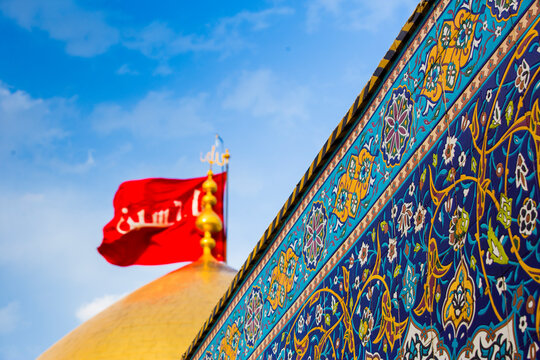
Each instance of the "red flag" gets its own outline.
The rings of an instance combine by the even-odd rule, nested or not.
[[[103,228],[104,238],[97,251],[109,262],[118,266],[139,265],[153,265],[196,260],[202,255],[202,248],[199,243],[203,234],[195,227],[195,221],[201,210],[201,202],[204,195],[202,184],[208,177],[202,177],[191,179],[181,180],[157,178],[129,181],[121,184],[114,198],[114,218]],[[212,176],[218,186],[216,197],[219,201],[213,208],[223,222],[223,197],[226,173],[222,173]],[[225,261],[225,240],[224,231],[213,235],[217,245],[211,252],[218,261]]]

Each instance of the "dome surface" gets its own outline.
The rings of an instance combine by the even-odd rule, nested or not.
[[[38,360],[52,359],[57,360],[67,359],[74,360],[121,360],[179,359],[187,349],[236,274],[235,270],[222,263],[215,261],[204,262],[200,260],[172,272],[136,290],[73,330],[41,355]]]

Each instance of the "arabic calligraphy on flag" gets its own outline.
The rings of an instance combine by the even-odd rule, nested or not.
[[[103,228],[104,238],[97,251],[110,263],[121,266],[136,265],[153,265],[196,260],[202,255],[202,249],[199,243],[202,235],[194,224],[201,210],[201,202],[204,195],[202,185],[207,177],[180,180],[156,178],[128,181],[121,184],[113,200],[114,210],[114,218]],[[225,172],[212,176],[219,187],[215,195],[218,201],[213,209],[223,221],[223,197],[226,178]],[[223,231],[214,235],[216,245],[212,253],[218,261],[225,261],[225,237]]]

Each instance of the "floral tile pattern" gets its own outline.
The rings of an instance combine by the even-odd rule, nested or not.
[[[540,3],[522,0],[441,0],[432,10],[396,66],[329,164],[281,233],[275,248],[255,269],[244,290],[236,294],[228,309],[195,354],[197,359],[216,360],[258,359],[265,360],[477,358],[536,359],[540,337],[540,260],[538,223],[540,147]]]

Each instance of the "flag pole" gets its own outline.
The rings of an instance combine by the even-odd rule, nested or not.
[[[228,237],[228,221],[229,191],[229,163],[230,155],[227,148],[222,156],[223,160],[221,166],[223,172],[223,166],[226,175],[225,180],[222,184],[225,190],[224,215],[224,231],[225,239],[229,238]],[[221,145],[222,149],[225,148],[223,139],[216,133],[216,145],[218,141]],[[224,258],[226,262],[227,256],[227,242],[226,240],[224,250]]]

